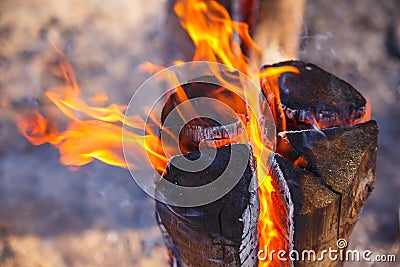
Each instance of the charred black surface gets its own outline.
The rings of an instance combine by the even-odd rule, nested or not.
[[[289,130],[310,128],[316,121],[321,128],[326,128],[336,126],[349,126],[358,123],[363,117],[365,113],[366,100],[355,88],[345,81],[324,70],[313,64],[300,61],[288,61],[262,67],[263,69],[272,67],[291,66],[298,68],[299,74],[287,72],[281,74],[278,81],[281,101],[287,122],[287,129]]]
[[[167,127],[172,127],[186,125],[180,130],[179,141],[180,150],[184,152],[199,151],[199,145],[200,139],[210,139],[214,140],[223,139],[229,139],[229,136],[233,137],[241,128],[241,123],[237,116],[233,114],[226,114],[225,108],[218,105],[210,107],[209,113],[213,114],[213,119],[201,117],[198,117],[185,123],[184,118],[180,117],[174,120],[174,124]],[[183,85],[174,93],[168,98],[161,114],[161,122],[163,126],[168,115],[180,104],[188,99],[192,100],[193,113],[196,113],[196,110],[201,109],[203,104],[207,102],[207,98],[211,98],[220,101],[221,105],[225,105],[232,109],[232,111],[242,117],[246,117],[247,110],[245,101],[239,96],[227,88],[219,86],[215,77],[207,76],[198,79],[202,81],[196,81]],[[222,74],[226,80],[233,83],[239,83],[235,75],[231,73],[226,75]],[[225,125],[221,125],[221,122],[225,122]]]
[[[160,202],[156,203],[157,215],[161,228],[164,232],[166,243],[169,249],[171,258],[171,266],[174,262],[182,264],[178,266],[255,266],[257,262],[257,224],[259,209],[257,190],[249,191],[256,183],[252,156],[250,148],[246,145],[232,145],[236,146],[243,146],[245,152],[242,156],[246,158],[248,162],[246,170],[234,188],[220,199],[211,203],[202,206],[189,208],[172,206]],[[181,170],[170,163],[163,177],[170,182],[181,186],[194,187],[204,185],[217,179],[226,168],[230,157],[230,146],[225,146],[217,149],[217,154],[214,160],[206,169],[194,173]],[[192,152],[185,156],[190,159],[197,159],[201,156],[199,152]],[[162,192],[163,188],[156,187],[156,192]],[[241,170],[231,170],[235,172]]]

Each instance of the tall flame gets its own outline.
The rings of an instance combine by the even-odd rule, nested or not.
[[[34,145],[40,145],[44,143],[49,143],[60,149],[60,162],[66,165],[80,166],[97,159],[114,166],[127,167],[122,154],[122,126],[126,106],[114,104],[103,106],[109,100],[103,95],[98,95],[91,98],[95,105],[91,105],[83,99],[73,69],[67,61],[63,59],[56,74],[65,80],[65,85],[59,88],[55,88],[47,91],[46,95],[69,120],[65,130],[61,131],[56,128],[49,119],[36,111],[28,116],[17,118],[17,124],[24,136]],[[180,19],[182,27],[186,30],[196,46],[196,51],[192,60],[208,61],[221,63],[238,70],[254,79],[258,85],[258,67],[252,65],[249,59],[241,49],[241,44],[235,36],[239,36],[246,48],[259,49],[249,35],[248,24],[232,21],[226,9],[215,1],[191,0],[181,0],[176,3],[174,10]],[[259,247],[274,247],[273,243],[280,237],[276,216],[271,195],[274,191],[271,178],[268,174],[267,157],[271,150],[265,148],[257,122],[256,115],[250,112],[250,121],[247,127],[257,164],[257,171],[259,179],[260,212],[259,225]],[[159,136],[148,128],[148,135],[142,136],[133,134],[128,137],[138,153],[147,153],[158,171],[163,171],[167,163],[167,159],[157,146]],[[144,121],[138,118],[130,118],[128,127],[139,129],[145,125]],[[151,73],[158,71],[164,67],[146,63],[140,66]],[[258,103],[258,96],[246,96],[249,103]],[[230,85],[229,88],[235,87],[235,93],[242,95],[244,89]],[[266,266],[271,262],[261,261],[258,266]],[[188,98],[182,92],[181,99]],[[180,60],[174,64],[182,64]],[[61,51],[55,48],[62,56]]]
[[[246,74],[257,73],[258,68],[251,70],[248,57],[241,51],[240,43],[234,41],[234,35],[237,34],[245,45],[254,49],[258,49],[257,45],[252,40],[249,33],[249,26],[245,23],[232,21],[228,12],[222,5],[215,1],[193,0],[181,0],[176,3],[174,10],[180,19],[181,25],[188,33],[196,47],[196,51],[193,57],[193,61],[204,60],[202,61],[218,62],[234,68]]]
[[[260,50],[250,37],[249,32],[248,25],[244,23],[232,21],[226,9],[216,1],[187,0],[185,1],[178,1],[174,9],[180,20],[182,26],[188,33],[196,47],[196,51],[193,60],[204,60],[222,63],[233,68],[237,69],[248,76],[258,84],[260,79],[271,79],[271,94],[279,96],[278,92],[277,80],[280,74],[284,72],[298,72],[297,68],[291,67],[285,67],[267,70],[270,72],[263,72],[259,75],[258,66],[254,66],[250,60],[242,50],[239,42],[235,42],[235,35],[238,35],[245,46],[251,49]],[[254,157],[256,158],[257,174],[259,185],[258,191],[260,200],[260,213],[258,226],[259,238],[259,246],[261,250],[266,247],[276,249],[283,249],[287,248],[279,247],[282,243],[282,223],[279,217],[279,210],[275,209],[272,195],[275,191],[268,168],[267,163],[268,154],[272,152],[263,142],[256,115],[250,109],[250,115],[249,124],[247,128]],[[258,95],[246,95],[247,101],[253,107],[259,100]],[[268,266],[274,264],[274,262],[268,261],[259,261],[258,266]],[[244,88],[238,88],[234,92],[240,95]],[[221,80],[226,84],[230,82]],[[278,116],[278,111],[273,115]],[[217,73],[216,76],[220,78]]]
[[[60,162],[66,165],[81,166],[97,159],[111,165],[126,168],[122,146],[122,127],[126,106],[114,104],[104,105],[109,99],[104,95],[96,95],[91,98],[92,105],[83,99],[73,69],[59,49],[55,48],[64,59],[55,74],[65,80],[65,85],[59,88],[54,88],[46,92],[46,96],[55,104],[68,120],[65,130],[60,131],[50,119],[35,111],[25,116],[19,116],[16,120],[17,125],[25,137],[34,145],[49,143],[58,148],[60,152]],[[255,50],[259,49],[250,37],[248,25],[244,23],[232,21],[226,9],[216,1],[196,0],[178,0],[174,9],[180,20],[182,26],[188,33],[196,47],[196,51],[193,57],[194,61],[208,61],[222,63],[230,67],[237,69],[251,78],[258,84],[260,79],[266,86],[266,97],[269,103],[273,103],[271,107],[274,118],[281,123],[284,131],[285,123],[282,108],[280,104],[278,80],[280,74],[284,72],[291,72],[298,73],[297,68],[289,66],[285,67],[269,68],[259,73],[258,66],[254,66],[241,48],[241,42],[248,48]],[[288,249],[282,247],[282,223],[279,217],[279,208],[274,206],[273,197],[275,190],[267,165],[267,159],[272,148],[266,147],[257,123],[257,116],[251,111],[247,127],[254,155],[257,163],[257,173],[259,181],[260,214],[258,228],[260,249]],[[146,127],[147,135],[143,136],[132,133],[128,133],[129,143],[138,154],[149,156],[156,169],[162,173],[169,159],[160,151],[158,133]],[[142,129],[146,124],[140,117],[133,117],[126,120],[128,126],[134,129]],[[147,62],[139,66],[150,73],[158,72],[162,67]],[[243,96],[243,89],[226,81],[216,72],[217,78],[234,89],[236,94]],[[258,104],[258,96],[245,95],[246,99],[250,105]],[[178,89],[179,99],[188,99],[183,90]],[[274,265],[272,261],[259,261],[259,266]],[[153,123],[159,126],[158,118],[152,118]],[[175,64],[182,64],[182,61],[176,61]],[[172,74],[171,79],[177,79]]]

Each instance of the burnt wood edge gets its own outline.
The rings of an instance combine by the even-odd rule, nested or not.
[[[274,183],[275,189],[278,193],[281,202],[280,204],[286,208],[285,211],[286,214],[281,215],[286,216],[287,220],[287,224],[283,226],[288,234],[287,239],[289,246],[289,251],[294,250],[294,238],[295,228],[294,217],[295,211],[294,209],[295,205],[293,202],[289,187],[284,174],[279,164],[278,159],[282,157],[275,153],[271,153],[268,158],[269,173],[273,179]],[[293,266],[293,263],[291,261],[290,266]]]
[[[292,248],[300,252],[304,250],[308,250],[312,249],[318,252],[329,247],[334,247],[336,243],[339,220],[340,200],[340,196],[321,183],[320,179],[312,173],[306,170],[294,166],[293,163],[283,158],[277,154],[272,154],[270,158],[271,172],[274,180],[280,179],[282,184],[288,188],[290,199],[291,197],[293,208],[293,226],[291,230],[291,238],[290,242],[293,243]],[[306,266],[311,263],[308,261],[291,262],[291,266]],[[323,264],[328,264],[328,261],[323,261]]]
[[[364,119],[366,111],[366,101],[362,94],[358,91],[349,83],[311,63],[294,60],[263,66],[261,70],[262,71],[272,68],[287,66],[295,67],[300,73],[285,72],[281,73],[276,79],[262,79],[261,84],[265,98],[271,93],[275,96],[276,92],[272,93],[269,88],[274,88],[277,81],[279,88],[279,95],[274,97],[279,98],[279,103],[271,103],[271,105],[278,105],[274,108],[283,112],[285,119],[285,129],[281,129],[280,125],[282,122],[277,118],[278,131],[287,130],[299,130],[335,127],[347,127],[361,123]]]

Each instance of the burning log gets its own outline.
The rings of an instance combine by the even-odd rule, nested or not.
[[[276,71],[273,77],[262,76],[263,97],[262,108],[271,107],[277,126],[277,153],[269,157],[271,183],[274,188],[260,187],[261,210],[267,209],[266,216],[261,219],[260,244],[274,245],[273,249],[297,250],[314,249],[317,254],[327,248],[337,248],[336,241],[340,238],[348,238],[361,212],[363,206],[374,185],[377,136],[377,127],[375,122],[364,123],[367,111],[366,101],[361,94],[346,82],[312,64],[296,61],[289,61],[265,67],[262,72],[281,67],[296,71]],[[221,207],[232,201],[228,194],[217,201],[191,209],[157,202],[158,219],[166,237],[167,245],[170,250],[171,264],[199,266],[218,265],[255,265],[258,259],[253,259],[256,243],[243,241],[243,233],[248,233],[246,225],[255,221],[253,217],[239,225],[227,225],[236,233],[225,236],[225,224],[208,220],[220,213]],[[172,47],[181,54],[185,55],[194,48],[183,41],[190,35],[197,49],[192,59],[218,61],[230,65],[247,74],[251,71],[246,57],[238,56],[231,46],[235,36],[231,34],[222,37],[223,29],[229,28],[231,33],[245,28],[241,36],[244,43],[236,42],[234,49],[239,43],[246,56],[256,50],[248,39],[247,27],[240,28],[239,24],[221,23],[230,21],[228,13],[213,1],[197,9],[191,9],[194,5],[177,4],[174,9],[180,19],[180,24],[189,31],[175,38],[174,32],[178,24],[177,17],[168,27],[170,36],[174,36],[175,42],[167,42],[168,49]],[[304,1],[262,1],[258,23],[250,25],[251,30],[256,29],[255,40],[261,47],[262,53],[260,62],[267,63],[296,58],[298,49]],[[216,180],[222,160],[228,155],[223,141],[215,148],[221,160],[214,160],[209,170],[197,173],[188,173],[173,167],[171,162],[186,158],[196,159],[199,155],[200,140],[215,138],[214,129],[221,133],[216,139],[223,140],[227,127],[235,128],[236,118],[224,126],[215,121],[202,118],[186,122],[180,135],[171,136],[171,140],[178,139],[180,148],[185,154],[173,157],[162,177],[171,182],[185,186],[197,186]],[[236,223],[246,207],[257,206],[251,199],[257,199],[254,192],[238,192],[246,186],[233,189],[245,203],[240,203],[238,211],[227,215]],[[248,15],[253,12],[259,1],[249,1],[248,10],[241,10],[234,5],[243,1],[231,1],[232,16],[246,22],[250,22]],[[245,152],[247,168],[238,185],[254,176],[252,156]],[[183,100],[178,96],[170,98],[163,112],[162,121]],[[317,264],[324,266],[336,266],[342,263],[325,258]],[[215,87],[201,96],[214,92],[213,99],[226,92]],[[237,102],[235,112],[244,115],[245,105]],[[229,251],[225,250],[226,240],[236,240]],[[193,84],[183,87],[188,99]],[[267,126],[262,132],[266,137],[264,141],[271,140]],[[212,19],[217,13],[218,23],[210,27]],[[308,265],[310,261],[293,261],[297,265]],[[241,244],[250,244],[243,256]],[[156,186],[160,195],[164,194],[163,188]],[[172,58],[188,59],[188,55]],[[279,264],[275,260],[271,265]]]
[[[347,238],[352,230],[360,214],[363,205],[369,195],[373,189],[376,160],[377,138],[378,128],[375,121],[368,121],[368,122],[349,127],[341,128],[333,128],[325,129],[320,132],[315,131],[295,132],[286,132],[286,139],[299,159],[304,158],[306,162],[303,168],[309,170],[321,179],[321,183],[325,185],[333,192],[340,194],[341,198],[341,205],[339,219],[338,237]],[[293,158],[291,161],[296,162]]]
[[[366,111],[366,101],[352,86],[314,65],[296,61],[279,63],[265,68],[294,67],[299,73],[285,72],[262,81],[265,99],[262,104],[263,108],[272,107],[279,132],[277,152],[269,158],[272,191],[266,186],[261,206],[257,193],[256,170],[263,170],[257,166],[247,139],[242,136],[242,123],[248,119],[246,103],[239,97],[223,87],[197,82],[193,82],[181,87],[169,99],[160,117],[164,128],[184,126],[176,136],[173,131],[170,140],[178,140],[178,146],[163,174],[163,181],[186,188],[197,188],[216,182],[227,169],[229,162],[233,165],[225,177],[234,177],[243,170],[232,188],[221,188],[226,190],[219,198],[197,206],[174,205],[174,201],[167,203],[156,201],[157,218],[170,252],[171,265],[184,266],[255,266],[258,262],[258,238],[286,250],[294,248],[298,250],[313,249],[317,253],[329,247],[335,247],[337,238],[348,238],[373,187],[375,176],[375,166],[378,128],[375,121],[363,123]],[[183,41],[191,37],[197,49],[192,59],[221,62],[248,74],[252,74],[247,55],[254,45],[247,28],[255,28],[253,15],[258,4],[257,0],[235,0],[231,6],[234,17],[251,25],[232,22],[227,11],[212,1],[177,2],[174,9],[180,20],[175,15],[167,17],[166,30],[173,41],[167,42],[167,61],[174,59],[188,59],[187,54],[192,54],[193,47]],[[86,139],[91,139],[90,151],[79,151],[62,159],[65,164],[82,165],[92,161],[96,157],[110,164],[126,167],[124,160],[117,152],[122,152],[120,123],[126,122],[123,115],[124,108],[114,105],[104,108],[91,107],[79,98],[80,92],[69,64],[61,64],[62,72],[67,83],[65,98],[53,92],[47,92],[48,97],[73,121],[63,134],[49,130],[46,120],[39,114],[34,114],[33,123],[22,121],[19,126],[35,135],[25,135],[33,143],[40,144],[46,142],[59,146],[61,153],[79,148]],[[268,0],[262,2],[261,10],[270,12],[260,15],[259,30],[255,40],[264,47],[263,62],[296,57],[304,1],[285,0],[279,1]],[[211,107],[210,112],[216,114],[225,124],[206,117],[175,121],[178,125],[165,125],[168,115],[185,100],[200,97],[215,99],[231,107],[236,116],[232,116],[218,105]],[[215,156],[207,168],[194,172],[178,168],[174,163],[185,160],[209,163],[208,151],[215,151]],[[261,207],[268,210],[261,221],[271,233],[258,233],[257,224]],[[169,193],[160,180],[156,187],[156,195],[166,197]],[[341,264],[326,258],[321,261],[322,266]],[[147,153],[166,159],[165,155],[149,149]],[[78,112],[83,112],[91,120],[79,120]],[[203,142],[210,142],[207,151],[200,151]],[[177,30],[179,24],[188,30],[188,34]],[[154,141],[157,136],[148,134],[149,140]],[[180,55],[169,53],[170,46]],[[297,265],[307,265],[310,261],[302,261]],[[232,151],[239,151],[239,155],[232,157]],[[203,104],[200,99],[195,101],[199,107]],[[168,6],[170,10],[175,1],[171,0]],[[251,137],[259,141],[258,133]],[[147,139],[133,136],[132,140]],[[178,194],[175,199],[186,200]],[[245,168],[239,167],[244,160]],[[267,28],[272,30],[262,35]],[[277,86],[278,90],[268,90]],[[107,137],[105,146],[103,136]],[[223,1],[227,6],[230,1]]]
[[[244,160],[245,171],[233,188],[229,190],[218,199],[207,204],[194,207],[182,207],[157,201],[156,206],[157,219],[164,236],[165,243],[168,248],[171,266],[257,266],[257,257],[258,239],[257,224],[259,209],[255,168],[250,146],[238,143],[242,141],[242,121],[225,115],[219,107],[210,107],[217,116],[226,116],[221,120],[228,122],[228,125],[222,125],[218,122],[209,118],[197,118],[186,123],[182,118],[169,127],[184,125],[179,136],[171,136],[170,139],[179,139],[179,147],[185,154],[172,157],[162,177],[171,183],[185,187],[198,187],[207,185],[214,182],[222,176],[229,164],[233,166],[225,176],[229,179],[233,179],[239,173],[243,172],[242,166],[239,162]],[[168,98],[161,115],[161,121],[164,126],[168,116],[183,100],[192,99],[199,100],[191,108],[201,105],[201,97],[217,99],[222,103],[229,105],[235,113],[246,118],[246,109],[245,102],[239,97],[227,89],[213,84],[193,82],[182,86]],[[200,171],[192,172],[175,167],[174,162],[179,161],[183,158],[200,161],[201,165],[210,159],[204,156],[208,151],[199,151],[201,147],[200,142],[213,142],[217,148],[210,148],[216,150],[216,156],[208,167]],[[160,182],[156,188],[156,194],[161,195],[167,193]],[[231,151],[240,151],[231,160]],[[179,110],[182,116],[186,111]]]
[[[298,69],[299,73],[284,72],[279,76],[278,81],[280,101],[272,103],[270,100],[271,105],[281,105],[275,109],[282,108],[285,121],[277,120],[278,131],[316,128],[326,128],[335,126],[339,126],[343,127],[357,124],[363,120],[366,110],[366,100],[361,94],[348,83],[325,71],[313,64],[300,61],[287,61],[268,66],[264,66],[262,71],[269,68],[274,68],[284,66],[292,66]],[[264,80],[264,88],[274,86],[271,80]],[[286,127],[286,129],[281,128],[283,123]],[[264,90],[264,95],[270,94]]]
[[[281,103],[274,103],[281,106],[281,116],[275,114],[280,130],[284,129],[284,119],[288,130],[278,133],[278,141],[277,154],[273,153],[269,159],[271,174],[275,181],[281,181],[277,191],[287,190],[291,193],[285,207],[292,201],[294,208],[293,218],[288,221],[294,223],[293,242],[295,251],[314,250],[317,257],[296,262],[295,266],[308,266],[312,262],[313,266],[341,266],[341,261],[333,261],[326,256],[316,263],[311,261],[319,258],[322,250],[338,249],[337,242],[340,239],[348,240],[361,212],[367,198],[373,190],[375,178],[378,127],[375,121],[362,122],[365,118],[365,99],[349,84],[311,64],[297,61],[280,63],[266,68],[288,65],[299,68],[299,73],[281,73],[278,82]],[[271,100],[271,83],[263,84],[265,96]],[[287,223],[287,229],[292,226]]]
[[[348,240],[361,212],[367,198],[372,191],[375,179],[377,136],[377,126],[374,120],[369,122],[350,127],[325,129],[320,132],[314,130],[286,132],[286,141],[292,150],[288,160],[276,154],[270,159],[274,179],[285,179],[294,204],[294,248],[298,251],[313,250],[317,253],[330,248],[337,249],[336,241],[341,238]],[[321,266],[338,266],[327,257],[321,261]],[[298,159],[305,159],[301,167],[295,165]],[[280,175],[284,177],[276,177]]]

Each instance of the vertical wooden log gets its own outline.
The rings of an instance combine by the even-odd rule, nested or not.
[[[258,242],[257,225],[259,206],[257,192],[256,177],[253,164],[253,159],[250,147],[244,144],[235,144],[234,146],[242,146],[244,155],[240,155],[241,159],[247,159],[247,166],[243,175],[233,189],[219,199],[211,203],[196,207],[179,207],[162,203],[157,200],[156,207],[157,217],[165,238],[169,251],[171,266],[257,266],[257,260]],[[163,178],[176,185],[193,187],[205,185],[212,182],[220,176],[227,166],[230,156],[231,144],[217,149],[217,156],[208,168],[198,172],[189,172],[178,169],[173,165],[174,157],[168,166]],[[189,152],[185,157],[194,160],[200,157],[200,152]],[[155,192],[162,192],[163,188],[157,187]],[[242,171],[233,169],[233,173]],[[232,158],[233,162],[240,159]]]
[[[366,200],[372,191],[375,179],[377,136],[378,131],[376,122],[371,121],[366,123],[350,127],[325,129],[319,132],[313,130],[286,132],[286,138],[281,142],[287,142],[287,146],[291,149],[290,153],[286,153],[287,159],[276,155],[271,160],[271,164],[276,171],[272,172],[277,180],[277,173],[281,173],[285,179],[289,188],[294,206],[294,247],[296,251],[315,250],[317,258],[322,251],[330,248],[339,250],[336,243],[340,238],[348,241],[352,231],[361,213]],[[313,262],[313,266],[339,266],[343,263],[339,261],[333,261],[325,254],[325,258],[317,263]],[[308,266],[312,261],[298,261],[295,266]],[[299,162],[298,159],[303,159],[302,166],[295,166],[294,162]]]
[[[295,132],[287,132],[286,137],[294,151],[307,162],[304,167],[321,177],[323,183],[327,186],[334,192],[338,193],[341,197],[340,220],[339,225],[338,238],[348,238],[358,219],[367,198],[374,188],[376,161],[378,128],[375,121],[370,121],[365,123],[343,128],[333,128],[325,129],[320,132],[310,131],[306,131],[300,134]]]
[[[292,202],[294,210],[290,219],[294,224],[291,235],[293,239],[290,242],[294,243],[293,249],[299,252],[299,255],[292,254],[294,260],[298,255],[299,261],[293,260],[291,261],[296,266],[305,266],[306,263],[315,267],[315,262],[309,261],[300,261],[302,255],[302,251],[307,250],[313,250],[317,253],[330,247],[335,248],[336,239],[338,232],[338,225],[340,205],[340,196],[329,189],[329,187],[321,183],[319,177],[307,170],[301,168],[295,167],[293,163],[283,158],[274,152],[269,159],[269,163],[271,167],[271,174],[274,180],[280,180],[279,192],[285,189],[291,193],[286,198],[286,203]],[[336,263],[332,265],[328,258],[320,262],[324,266],[336,266]],[[285,256],[289,258],[289,250]],[[285,227],[290,228],[290,224]]]
[[[312,64],[297,61],[281,62],[270,67],[276,67],[288,65],[297,67],[300,74],[290,73],[282,73],[278,79],[278,83],[280,96],[273,97],[281,101],[268,103],[275,105],[281,105],[285,120],[277,116],[278,131],[287,130],[278,134],[277,154],[270,158],[271,171],[275,180],[280,179],[286,181],[294,207],[294,249],[299,252],[313,250],[317,260],[321,252],[330,248],[340,250],[336,243],[340,239],[349,240],[350,235],[360,215],[366,200],[373,188],[375,176],[378,128],[375,121],[357,124],[364,119],[366,102],[363,96],[349,84]],[[312,257],[301,261],[295,261],[295,266],[339,266],[344,262],[340,260],[333,260],[326,255],[323,259],[313,263]],[[281,127],[286,120],[286,127]]]
[[[217,200],[205,205],[193,207],[182,207],[157,201],[156,206],[157,218],[169,251],[170,261],[171,266],[257,266],[258,239],[257,226],[259,211],[259,205],[257,191],[257,183],[254,162],[250,146],[240,143],[218,146],[216,156],[206,169],[196,172],[185,171],[175,167],[174,162],[183,157],[190,160],[204,161],[199,150],[199,141],[206,140],[224,144],[224,140],[235,143],[235,136],[240,136],[242,126],[241,121],[237,124],[238,118],[223,113],[219,106],[210,106],[209,108],[216,117],[225,116],[222,120],[230,125],[221,125],[212,119],[199,117],[186,123],[183,118],[178,118],[171,127],[183,125],[179,136],[171,136],[171,139],[178,139],[180,148],[185,154],[172,157],[163,176],[168,182],[185,187],[200,187],[216,181],[227,168],[229,161],[233,161],[233,169],[229,169],[231,180],[242,171],[239,162],[244,160],[246,169],[235,186],[226,194]],[[202,106],[201,98],[218,100],[223,105],[228,105],[234,113],[245,116],[247,111],[245,102],[235,94],[227,89],[216,85],[202,82],[193,82],[182,86],[173,94],[169,97],[162,111],[161,120],[163,127],[167,117],[181,102],[190,99],[196,99],[196,103],[192,105],[190,111],[196,113],[197,108]],[[156,194],[163,194],[164,188],[159,183],[156,188]],[[235,150],[239,149],[240,153],[231,158],[231,149]],[[182,109],[178,114],[185,115]],[[212,77],[202,77],[210,80]],[[209,190],[217,190],[215,187]]]

